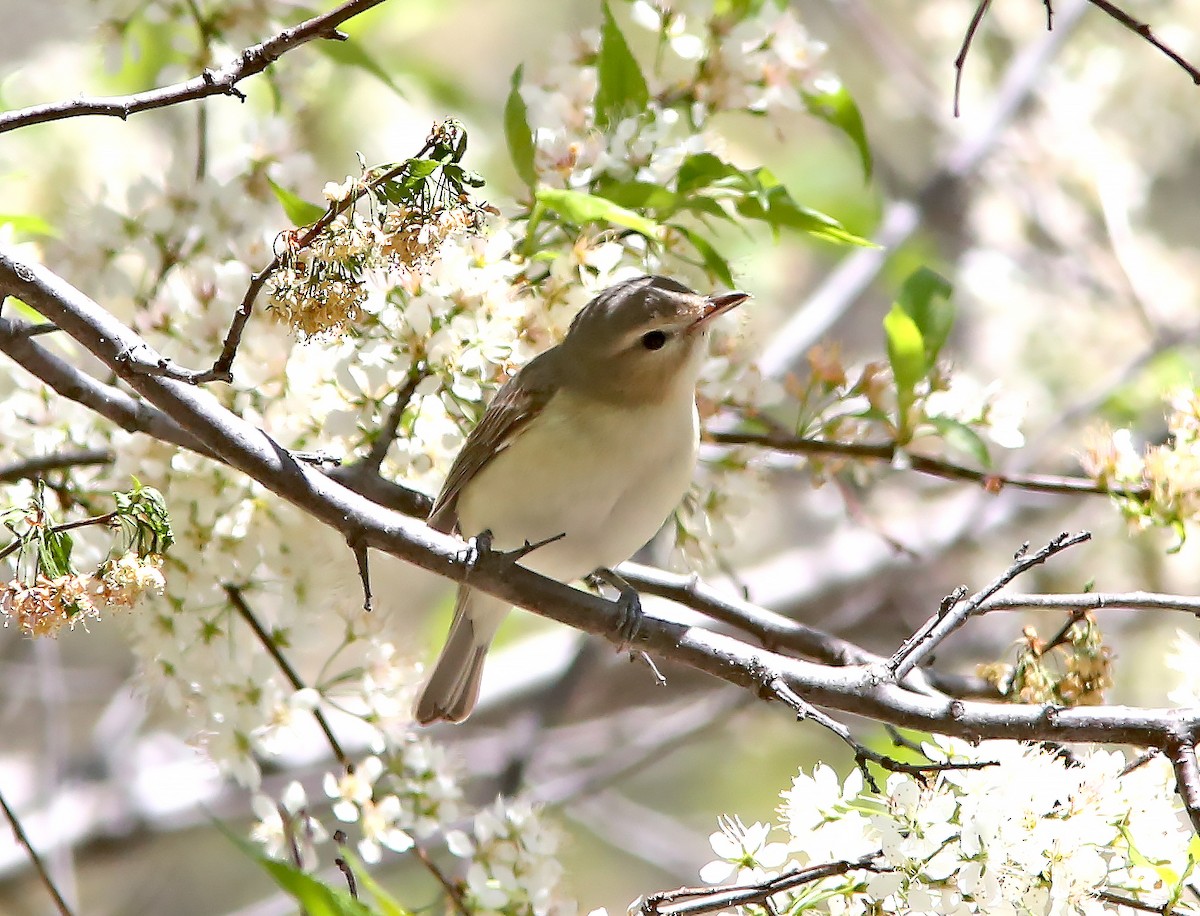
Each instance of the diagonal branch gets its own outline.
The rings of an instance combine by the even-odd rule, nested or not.
[[[111,449],[97,448],[75,451],[56,452],[0,466],[0,483],[12,482],[23,479],[39,477],[50,471],[68,469],[76,467],[110,464],[114,459],[114,454]]]
[[[455,582],[470,581],[471,586],[540,615],[620,644],[620,606],[530,571],[494,551],[473,555],[466,542],[375,504],[301,462],[261,430],[235,415],[205,393],[179,381],[150,377],[130,369],[118,357],[127,347],[146,344],[112,315],[43,266],[15,261],[0,251],[0,295],[15,295],[52,320],[132,386],[142,397],[228,463],[333,530]],[[1182,737],[1200,734],[1200,709],[1111,706],[1063,708],[1022,704],[993,704],[918,693],[879,677],[876,670],[860,666],[835,668],[786,657],[704,629],[645,614],[638,634],[643,649],[759,694],[764,676],[776,677],[814,706],[860,715],[897,726],[967,738],[1119,743],[1166,749]]]
[[[1151,27],[1146,23],[1136,19],[1108,0],[1087,0],[1123,26],[1141,37],[1169,58],[1185,71],[1196,85],[1200,85],[1200,71],[1155,35]]]
[[[220,68],[208,70],[184,82],[129,95],[109,97],[83,97],[0,113],[0,133],[35,124],[89,115],[110,116],[127,119],[129,115],[216,95],[232,96],[244,100],[245,95],[235,87],[243,79],[261,73],[284,54],[315,39],[346,40],[346,35],[338,31],[338,26],[386,0],[348,0],[336,8],[283,31],[263,42],[245,49],[231,62]]]

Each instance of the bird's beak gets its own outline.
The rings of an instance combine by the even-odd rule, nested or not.
[[[700,329],[713,319],[737,306],[751,297],[748,293],[738,292],[731,292],[723,294],[707,297],[702,312],[688,329],[693,331]]]

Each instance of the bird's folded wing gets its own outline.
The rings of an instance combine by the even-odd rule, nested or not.
[[[462,488],[498,454],[512,442],[529,422],[540,413],[557,388],[551,381],[550,362],[547,358],[555,351],[547,351],[530,363],[502,387],[490,403],[478,425],[473,429],[456,457],[428,518],[428,525],[440,531],[452,534],[457,524],[457,500]],[[461,532],[472,537],[480,532]]]

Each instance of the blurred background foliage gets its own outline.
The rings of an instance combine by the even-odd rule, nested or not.
[[[848,366],[884,356],[881,322],[901,279],[922,264],[953,281],[959,320],[945,355],[982,387],[993,383],[1025,403],[1025,449],[994,452],[999,469],[1076,473],[1087,427],[1102,418],[1152,442],[1163,433],[1163,393],[1194,380],[1200,324],[1199,89],[1172,63],[1086,4],[1057,3],[1057,31],[1047,36],[1042,3],[994,3],[965,66],[961,118],[952,118],[953,61],[974,6],[960,0],[798,0],[794,5],[863,111],[876,169],[869,183],[846,137],[800,112],[791,121],[731,116],[721,125],[739,164],[770,166],[801,202],[838,217],[852,232],[874,238],[898,201],[919,207],[920,228],[889,249],[884,269],[860,296],[846,297],[818,339],[838,342]],[[887,652],[957,585],[978,586],[1004,568],[1016,547],[1067,529],[1091,528],[1094,543],[1025,577],[1023,591],[1147,589],[1195,593],[1200,584],[1196,538],[1172,555],[1170,533],[1132,534],[1106,500],[984,492],[904,473],[845,477],[814,491],[800,462],[770,468],[726,562],[754,600]],[[87,913],[286,913],[265,876],[208,823],[210,815],[245,825],[246,793],[215,787],[202,806],[170,803],[203,768],[162,769],[160,785],[122,784],[121,770],[155,757],[174,761],[177,724],[127,686],[133,664],[119,634],[102,627],[43,644],[0,632],[0,776],[37,771],[21,801],[69,835],[76,819],[91,826],[47,857],[60,875],[73,875]],[[324,183],[357,171],[357,151],[369,162],[398,159],[418,149],[433,119],[457,116],[471,134],[469,166],[485,176],[493,202],[522,192],[503,143],[502,117],[511,71],[576,30],[598,26],[595,0],[529,3],[512,0],[406,0],[383,5],[347,24],[348,44],[315,43],[286,56],[269,75],[242,84],[247,102],[219,97],[202,104],[210,129],[209,168],[220,167],[223,137],[247,120],[295,119],[314,165],[289,178],[292,191],[316,201]],[[618,913],[635,895],[696,880],[718,812],[766,820],[795,769],[826,759],[845,772],[849,756],[827,733],[768,707],[738,703],[697,675],[672,670],[658,710],[639,709],[599,740],[626,747],[655,734],[692,703],[712,704],[711,724],[678,747],[666,746],[614,783],[564,805],[560,818],[571,834],[564,861],[584,911],[603,904]],[[65,245],[88,246],[91,227],[78,221],[82,203],[113,176],[161,175],[187,166],[200,105],[188,105],[117,120],[92,118],[30,128],[0,139],[0,213],[38,215]],[[78,94],[131,92],[183,78],[209,62],[172,45],[179,31],[171,22],[138,27],[119,56],[96,30],[106,3],[0,1],[0,101],[7,109]],[[764,348],[821,288],[848,250],[786,235],[773,245],[728,232],[734,279],[758,297],[745,329]],[[1195,631],[1194,621],[1122,613],[1100,620],[1117,651],[1115,701],[1161,704],[1171,684],[1160,657],[1176,626]],[[598,647],[580,668],[557,740],[570,741],[570,727],[651,692],[649,677]],[[446,736],[480,774],[471,794],[485,803],[509,764],[502,738],[523,728],[521,715],[499,707]],[[939,666],[970,671],[976,662],[1008,658],[1023,621],[1009,614],[973,621],[942,651]],[[1200,33],[1188,2],[1131,6],[1185,57],[1200,57]],[[0,909],[13,915],[48,911],[15,846],[1,844]],[[391,565],[382,592],[399,587],[445,612],[444,585]],[[438,896],[429,876],[407,865],[381,873],[415,907]],[[319,797],[320,762],[267,774],[270,786],[298,776]],[[510,646],[555,627],[516,614],[503,639]],[[133,820],[120,798],[139,791],[156,797],[159,809]],[[299,20],[307,6],[280,2],[273,15]],[[653,35],[630,31],[637,53],[652,54]],[[355,588],[347,556],[336,574],[348,595]],[[440,616],[418,632],[432,644],[445,622]],[[1060,621],[1029,618],[1050,633]],[[526,777],[536,784],[540,749]]]

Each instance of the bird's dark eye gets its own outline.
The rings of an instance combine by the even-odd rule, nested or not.
[[[662,348],[665,344],[667,340],[667,334],[660,330],[653,330],[643,335],[641,341],[644,347],[648,350],[657,350]]]

